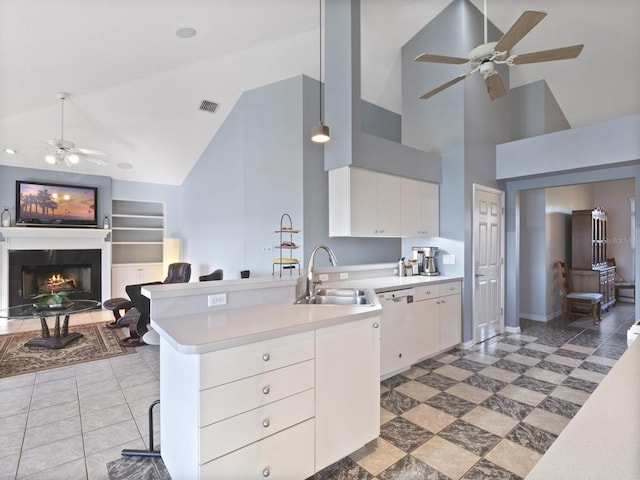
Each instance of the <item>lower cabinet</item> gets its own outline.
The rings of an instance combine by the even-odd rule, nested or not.
[[[125,286],[130,285],[164,280],[162,263],[152,263],[150,264],[125,264],[112,266],[111,273],[111,298],[122,297],[127,297]]]
[[[399,315],[397,308],[385,310],[386,303],[380,302],[383,306],[383,319],[381,367],[382,376],[394,374],[406,369],[418,361],[460,344],[462,340],[461,291],[461,281],[414,287],[413,302],[407,304],[407,311]],[[397,352],[403,352],[402,357]]]
[[[371,318],[199,355],[180,354],[165,339],[161,339],[161,406],[162,457],[172,478],[242,480],[250,478],[303,479],[313,475],[318,470],[348,455],[379,435],[379,355],[380,349],[379,318]]]
[[[380,428],[380,320],[366,319],[316,330],[316,471],[320,470],[362,447],[368,442],[378,437]]]

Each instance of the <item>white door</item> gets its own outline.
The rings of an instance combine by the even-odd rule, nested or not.
[[[504,235],[503,216],[504,192],[474,184],[473,237],[473,257],[474,273],[473,308],[473,325],[474,343],[479,343],[502,332],[504,327],[503,304],[503,277]]]

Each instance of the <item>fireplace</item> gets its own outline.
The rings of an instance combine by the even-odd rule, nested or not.
[[[111,246],[109,229],[83,228],[13,227],[0,227],[0,233],[4,239],[0,244],[0,308],[23,303],[31,303],[30,294],[43,288],[74,288],[74,293],[69,293],[70,298],[93,299],[101,302],[111,297]],[[62,271],[54,272],[48,269],[52,261],[67,265]],[[10,261],[10,257],[19,259],[18,263],[23,263],[18,274],[13,273],[15,260]],[[47,279],[47,272],[50,277],[60,274],[60,278]],[[72,257],[61,260],[59,255]],[[20,260],[21,256],[26,257],[26,261]],[[34,272],[36,266],[41,273]],[[55,258],[50,252],[56,251]],[[48,282],[41,286],[42,281]]]
[[[31,303],[34,296],[42,293],[65,292],[73,299],[89,299],[101,301],[101,249],[85,249],[83,250],[15,250],[9,252],[9,306],[13,306],[26,303]]]

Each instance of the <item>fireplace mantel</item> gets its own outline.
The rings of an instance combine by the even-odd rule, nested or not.
[[[30,240],[35,239],[39,240],[46,239],[86,239],[105,240],[108,235],[111,231],[110,229],[84,228],[42,227],[2,227],[0,232],[8,243],[11,243],[13,239],[19,240],[26,239]]]
[[[86,228],[42,227],[2,227],[0,231],[5,240],[0,243],[0,309],[8,306],[9,271],[9,250],[45,250],[66,249],[70,250],[93,249],[101,249],[102,297],[103,302],[111,297],[111,254],[110,229]]]

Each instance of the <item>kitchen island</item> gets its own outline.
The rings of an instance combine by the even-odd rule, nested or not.
[[[381,307],[374,294],[370,294],[372,305],[293,305],[294,296],[285,302],[169,315],[172,309],[161,302],[175,303],[181,296],[195,301],[199,295],[212,295],[206,287],[197,284],[195,292],[184,285],[177,297],[158,287],[147,287],[146,294],[152,298],[152,328],[160,334],[160,377],[162,457],[172,478],[204,479],[209,478],[242,479],[266,477],[280,479],[305,478],[348,455],[379,436],[380,323]],[[246,296],[258,289],[273,288],[276,295],[280,288],[289,289],[290,285],[271,286],[259,282],[244,284]],[[158,302],[160,314],[154,314],[154,301]]]

